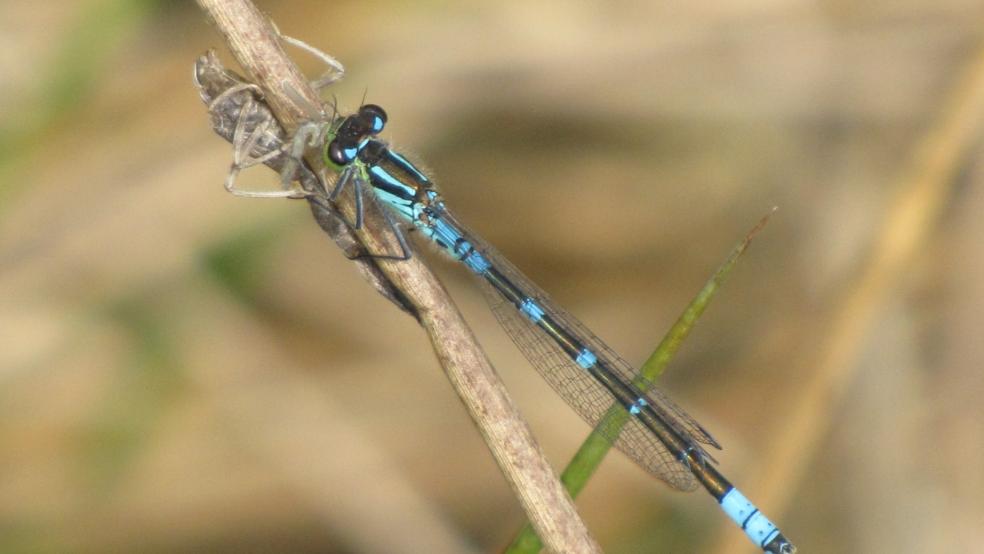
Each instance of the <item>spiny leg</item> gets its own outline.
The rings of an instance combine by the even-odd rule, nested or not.
[[[346,258],[350,260],[360,260],[364,259],[379,260],[406,261],[412,257],[412,251],[407,240],[405,235],[396,222],[394,222],[391,215],[387,209],[381,207],[380,211],[387,224],[393,232],[398,242],[401,251],[400,255],[361,253],[363,254],[351,255],[346,254]],[[350,224],[342,218],[339,212],[331,207],[331,211],[338,216],[343,223],[351,228]]]
[[[309,196],[307,192],[289,189],[298,165],[302,162],[305,150],[321,145],[329,129],[329,125],[323,122],[326,117],[321,107],[309,106],[297,91],[285,86],[285,93],[292,97],[301,106],[307,108],[309,120],[298,128],[288,146],[269,152],[258,158],[251,158],[250,153],[256,142],[268,128],[269,122],[265,121],[246,137],[242,137],[245,124],[242,112],[234,136],[234,162],[227,180],[227,189],[237,195],[256,197],[286,197]],[[320,207],[338,215],[344,224],[357,230],[362,228],[364,216],[363,184],[354,168],[350,167],[343,171],[325,203],[321,198],[313,198]],[[284,152],[288,157],[281,171],[281,182],[287,190],[264,192],[242,191],[231,185],[241,170],[266,161]],[[282,34],[275,28],[278,35],[286,42],[315,56],[328,66],[329,71],[308,84],[318,92],[344,77],[344,67],[337,59],[304,42]],[[350,259],[381,259],[403,261],[410,259],[412,252],[404,234],[385,207],[380,209],[387,224],[397,238],[401,251],[400,255],[382,255],[364,254],[350,257]],[[333,205],[352,177],[356,213],[354,222],[346,221]],[[324,169],[318,172],[323,185],[327,189],[327,181]],[[233,88],[260,90],[255,85],[245,84]],[[242,163],[241,152],[246,152],[246,163]],[[247,102],[252,103],[252,97]]]
[[[283,147],[270,150],[257,157],[252,156],[252,152],[261,138],[273,129],[274,122],[268,119],[264,120],[247,133],[247,121],[257,107],[256,103],[250,95],[240,111],[233,134],[233,161],[231,165],[224,184],[227,191],[237,196],[256,198],[294,198],[303,197],[307,194],[303,191],[290,188],[290,182],[283,190],[271,191],[249,191],[237,188],[235,184],[240,172],[251,167],[262,164],[282,154]],[[237,86],[242,90],[256,87],[254,85]],[[212,106],[218,105],[213,101]],[[216,100],[221,99],[221,94]]]
[[[298,128],[289,144],[254,158],[251,153],[259,140],[275,126],[277,122],[263,121],[247,134],[247,118],[256,107],[252,93],[246,100],[241,110],[234,133],[234,159],[225,182],[225,188],[237,196],[269,198],[301,198],[311,194],[291,186],[306,149],[321,144],[329,127],[322,122],[327,118],[320,104],[312,105],[296,91],[289,89],[284,91],[293,98],[297,104],[303,108],[308,121]],[[245,169],[265,162],[282,154],[287,154],[281,169],[281,183],[284,190],[272,191],[245,191],[234,186],[239,174]],[[344,77],[344,67],[338,60],[305,42],[282,34],[274,24],[275,33],[287,43],[313,55],[328,67],[328,71],[309,84],[316,90],[321,90]],[[262,90],[253,83],[240,83],[224,91],[211,101],[209,107],[210,112],[233,95],[243,91],[253,91],[258,98],[263,96]]]
[[[363,207],[362,188],[357,175],[357,169],[353,166],[349,166],[342,170],[334,186],[328,196],[328,200],[334,205],[341,194],[350,181],[353,183],[353,191],[356,211],[354,222],[348,220],[339,212],[335,211],[345,224],[354,230],[358,230],[362,228],[363,220]],[[322,180],[326,182],[324,175],[322,171]]]
[[[287,157],[280,174],[281,183],[284,189],[290,189],[299,165],[303,162],[303,157],[306,150],[321,145],[328,127],[323,123],[314,121],[309,121],[298,127],[290,142],[289,146],[285,145],[282,150]],[[302,196],[307,195],[303,192]]]
[[[319,92],[344,77],[345,70],[341,62],[324,52],[310,45],[303,41],[281,34],[280,37],[286,42],[311,54],[327,65],[329,69],[318,78],[309,83],[312,88]]]
[[[387,254],[378,255],[368,254],[355,257],[357,258],[369,258],[379,260],[383,260],[404,261],[409,260],[413,255],[405,235],[397,223],[393,220],[391,212],[384,207],[379,207],[383,217],[395,236],[401,249],[401,254],[397,255],[385,255]]]
[[[305,42],[283,34],[275,24],[273,24],[275,33],[287,43],[308,53],[314,56],[327,66],[328,70],[317,79],[309,83],[312,88],[319,92],[323,89],[343,78],[345,71],[344,66],[338,60],[326,53],[310,45]]]
[[[223,91],[212,99],[207,108],[210,114],[215,111],[220,104],[226,101],[226,99],[242,91],[252,91],[257,96],[262,97],[263,95],[262,89],[258,86],[252,83],[238,83]]]
[[[365,179],[360,177],[360,168],[353,166],[348,166],[343,170],[327,198],[327,203],[319,202],[319,206],[331,210],[342,223],[351,229],[358,230],[363,227],[365,206],[365,194],[373,194],[365,191]],[[384,206],[379,206],[379,210],[382,214],[387,225],[395,235],[400,246],[401,253],[398,255],[365,253],[352,256],[346,255],[349,260],[365,259],[405,261],[411,258],[412,252],[404,233],[393,219],[389,210]],[[355,222],[347,220],[342,213],[335,208],[336,200],[351,181],[355,205]],[[321,177],[323,184],[327,181],[322,170]],[[371,195],[368,202],[373,202]]]

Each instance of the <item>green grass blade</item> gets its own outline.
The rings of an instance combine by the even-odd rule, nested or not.
[[[733,250],[727,258],[688,305],[654,351],[642,366],[634,383],[644,391],[649,389],[663,372],[678,350],[712,299],[720,289],[755,236],[765,226],[774,209],[762,219]],[[620,405],[613,405],[578,450],[561,475],[561,481],[572,498],[576,498],[586,485],[588,480],[598,468],[611,447],[611,442],[604,436],[616,436],[628,420],[628,412]],[[542,548],[542,543],[530,524],[526,523],[507,550],[506,554],[530,554],[539,552]]]

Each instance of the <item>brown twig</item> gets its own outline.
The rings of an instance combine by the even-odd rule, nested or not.
[[[601,552],[576,512],[571,500],[560,484],[483,352],[441,285],[417,257],[401,262],[380,262],[380,266],[392,283],[402,291],[415,310],[450,381],[471,415],[534,526],[549,548],[556,552]],[[276,31],[249,0],[197,0],[225,38],[232,53],[254,83],[264,91],[265,99],[287,132],[293,132],[305,118],[305,107],[300,102],[319,105],[318,98],[301,73],[283,52]],[[369,212],[363,230],[356,233],[369,250],[375,252],[399,251],[390,228],[378,214]],[[351,221],[355,208],[351,201],[342,201],[338,207]],[[322,162],[313,155],[308,161],[316,170]]]

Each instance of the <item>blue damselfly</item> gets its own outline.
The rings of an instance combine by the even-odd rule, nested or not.
[[[399,220],[392,223],[402,250],[397,254],[373,254],[377,258],[407,259],[412,253],[397,223],[408,223],[478,277],[495,316],[525,356],[558,393],[588,422],[595,426],[612,406],[620,406],[629,417],[623,428],[602,431],[608,440],[648,471],[676,490],[691,491],[702,485],[755,544],[768,553],[790,554],[797,550],[765,516],[717,470],[705,446],[721,448],[711,435],[667,396],[640,377],[636,370],[575,318],[552,300],[491,246],[460,223],[448,209],[428,176],[402,155],[390,149],[378,136],[388,120],[384,109],[368,103],[351,116],[318,117],[322,110],[312,110],[312,120],[300,128],[289,148],[283,143],[277,156],[288,151],[296,160],[281,167],[285,183],[297,173],[301,155],[307,147],[319,147],[325,165],[337,171],[338,177],[325,200],[332,201],[347,187],[352,187],[357,206],[353,228],[361,225],[363,195],[367,190]],[[238,192],[247,196],[301,196],[313,194],[308,187],[274,193]],[[252,149],[253,139],[243,139]],[[229,180],[226,187],[237,193]]]
[[[496,317],[524,355],[563,398],[593,426],[614,403],[631,414],[625,427],[606,437],[640,465],[675,489],[687,491],[703,486],[757,545],[768,552],[789,554],[796,549],[764,515],[714,467],[714,461],[703,446],[721,448],[708,432],[659,390],[640,380],[636,370],[564,309],[554,302],[491,246],[461,224],[448,209],[430,179],[410,161],[376,137],[386,124],[386,114],[380,106],[363,105],[356,114],[334,120],[326,131],[323,152],[324,162],[340,172],[333,196],[351,183],[359,195],[365,184],[402,222],[412,224],[436,245],[479,277]],[[402,256],[411,255],[404,238]]]

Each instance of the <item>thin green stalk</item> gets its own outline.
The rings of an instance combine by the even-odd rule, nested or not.
[[[673,358],[708,305],[724,283],[754,237],[765,225],[775,208],[762,219],[731,252],[729,256],[692,300],[664,337],[656,349],[642,366],[633,384],[645,391],[651,388]],[[606,436],[616,436],[628,420],[629,414],[621,405],[613,404],[578,450],[561,475],[561,481],[572,498],[577,498],[612,446]],[[530,554],[539,552],[543,546],[530,524],[526,523],[506,551],[507,554]]]

